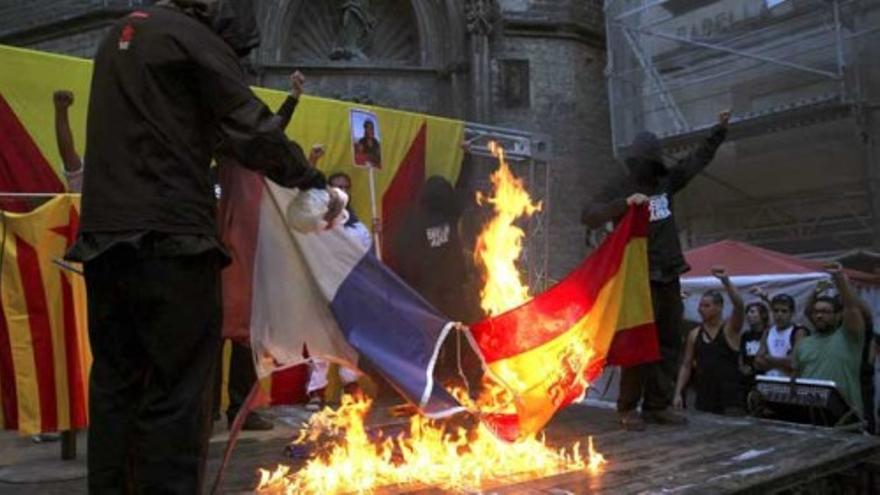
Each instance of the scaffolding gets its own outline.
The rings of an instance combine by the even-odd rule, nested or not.
[[[688,149],[716,122],[719,109],[733,109],[729,141],[766,140],[767,135],[843,121],[850,122],[852,139],[841,139],[827,146],[858,147],[861,141],[880,140],[865,123],[865,114],[876,107],[879,78],[876,60],[880,51],[880,0],[605,0],[605,12],[608,46],[607,75],[615,156],[624,156],[635,135],[645,129],[658,135],[669,153]],[[689,226],[691,240],[698,244],[732,236],[794,251],[810,250],[811,228],[833,217],[835,224],[846,225],[848,240],[839,242],[839,249],[857,247],[876,238],[876,179],[875,161],[868,153],[843,165],[862,174],[856,180],[861,207],[849,203],[840,211],[823,212],[820,219],[796,197],[775,197],[776,204],[785,203],[783,210],[767,208],[765,198],[749,192],[749,179],[731,174],[715,183],[722,189],[738,190],[739,199],[730,204],[752,205],[744,215],[750,220],[732,227],[705,210],[689,216],[702,218],[703,227]],[[803,178],[805,191],[824,186]],[[848,194],[853,190],[837,184],[833,189]],[[812,139],[810,131],[800,131],[805,139]],[[800,247],[788,241],[805,240]]]

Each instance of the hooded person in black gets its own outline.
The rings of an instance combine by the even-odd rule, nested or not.
[[[458,222],[461,214],[454,189],[451,183],[442,177],[433,176],[426,181],[420,192],[418,206],[409,214],[393,242],[398,273],[408,284],[445,315],[454,319],[465,320],[461,287],[467,275],[462,245],[458,230]]]
[[[456,321],[473,321],[473,311],[466,298],[465,286],[468,276],[462,242],[459,232],[460,207],[453,185],[443,177],[433,175],[422,186],[417,207],[410,212],[393,241],[393,258],[396,262],[395,269],[401,278],[444,315]],[[456,341],[449,338],[439,353],[435,378],[442,383],[458,377],[456,361]],[[480,368],[478,359],[469,352],[468,346],[462,346],[462,366],[469,372]]]
[[[219,271],[229,258],[218,238],[215,216],[216,203],[209,168],[219,143],[237,162],[286,187],[324,188],[325,178],[309,165],[300,146],[285,137],[276,117],[251,93],[239,61],[260,41],[250,0],[174,0],[132,13],[114,24],[99,46],[95,59],[89,107],[81,224],[77,241],[66,258],[83,262],[87,287],[90,341],[94,360],[90,374],[89,493],[200,493],[211,425],[211,391],[220,341],[221,307]]]
[[[662,148],[656,136],[648,132],[639,133],[634,140],[630,155],[625,162],[630,173],[621,180],[611,184],[582,210],[582,223],[591,228],[596,228],[609,221],[617,220],[625,213],[629,205],[648,203],[650,212],[650,220],[648,244],[649,272],[652,300],[660,347],[661,361],[623,369],[617,407],[620,420],[625,429],[644,430],[644,422],[683,424],[684,419],[670,412],[683,340],[683,312],[679,276],[689,270],[683,255],[673,214],[673,197],[712,161],[718,148],[725,139],[730,113],[726,111],[719,114],[719,122],[695,151],[672,167],[667,168],[663,161]],[[634,411],[642,401],[642,418]]]

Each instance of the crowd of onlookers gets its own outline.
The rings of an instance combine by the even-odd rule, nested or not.
[[[804,326],[796,323],[798,309],[794,297],[785,293],[768,294],[763,288],[755,287],[749,292],[754,301],[746,303],[723,267],[715,267],[712,272],[719,280],[732,307],[727,318],[723,318],[725,298],[720,290],[709,290],[701,295],[698,309],[701,320],[688,333],[675,391],[674,405],[679,408],[690,407],[706,412],[733,415],[751,414],[762,415],[770,412],[762,407],[755,387],[757,375],[804,378],[833,381],[846,403],[865,423],[867,431],[874,432],[873,387],[875,350],[877,345],[871,310],[856,294],[839,263],[828,263],[824,267],[830,278],[817,283],[802,311]]]

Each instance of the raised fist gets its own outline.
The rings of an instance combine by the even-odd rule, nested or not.
[[[67,108],[71,106],[74,102],[74,95],[72,91],[66,90],[58,90],[53,93],[53,100],[56,107],[61,108]]]
[[[305,76],[301,72],[297,70],[290,75],[291,91],[291,95],[295,98],[299,98],[303,94],[304,90]]]
[[[729,278],[727,271],[725,266],[720,265],[716,265],[711,268],[712,275],[721,280]]]

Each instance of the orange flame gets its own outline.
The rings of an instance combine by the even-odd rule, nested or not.
[[[593,438],[591,435],[588,439],[588,460],[587,469],[593,474],[598,474],[603,471],[603,467],[607,462],[603,455],[594,449]]]
[[[445,427],[420,416],[411,417],[407,434],[371,441],[363,425],[371,403],[367,399],[345,396],[339,410],[326,409],[314,415],[296,442],[314,441],[326,437],[333,438],[330,447],[309,461],[300,471],[292,473],[288,466],[280,466],[273,471],[260,470],[261,480],[255,493],[263,495],[370,493],[382,486],[396,485],[433,486],[446,490],[478,491],[488,485],[515,482],[576,470],[589,469],[592,474],[601,471],[601,462],[595,460],[590,438],[590,457],[587,462],[580,456],[579,443],[568,449],[552,449],[546,446],[543,439],[533,438],[511,444],[500,440],[481,424],[473,429]]]
[[[482,204],[492,204],[495,214],[480,234],[477,240],[475,255],[477,263],[485,269],[486,282],[481,294],[481,307],[490,315],[496,315],[520,305],[530,299],[529,289],[523,282],[516,264],[522,250],[522,242],[525,235],[524,231],[515,225],[517,218],[530,216],[541,209],[541,203],[533,203],[521,180],[513,175],[506,161],[503,149],[492,141],[489,146],[492,153],[499,161],[499,168],[490,176],[495,191],[491,197],[477,192],[477,203]]]

